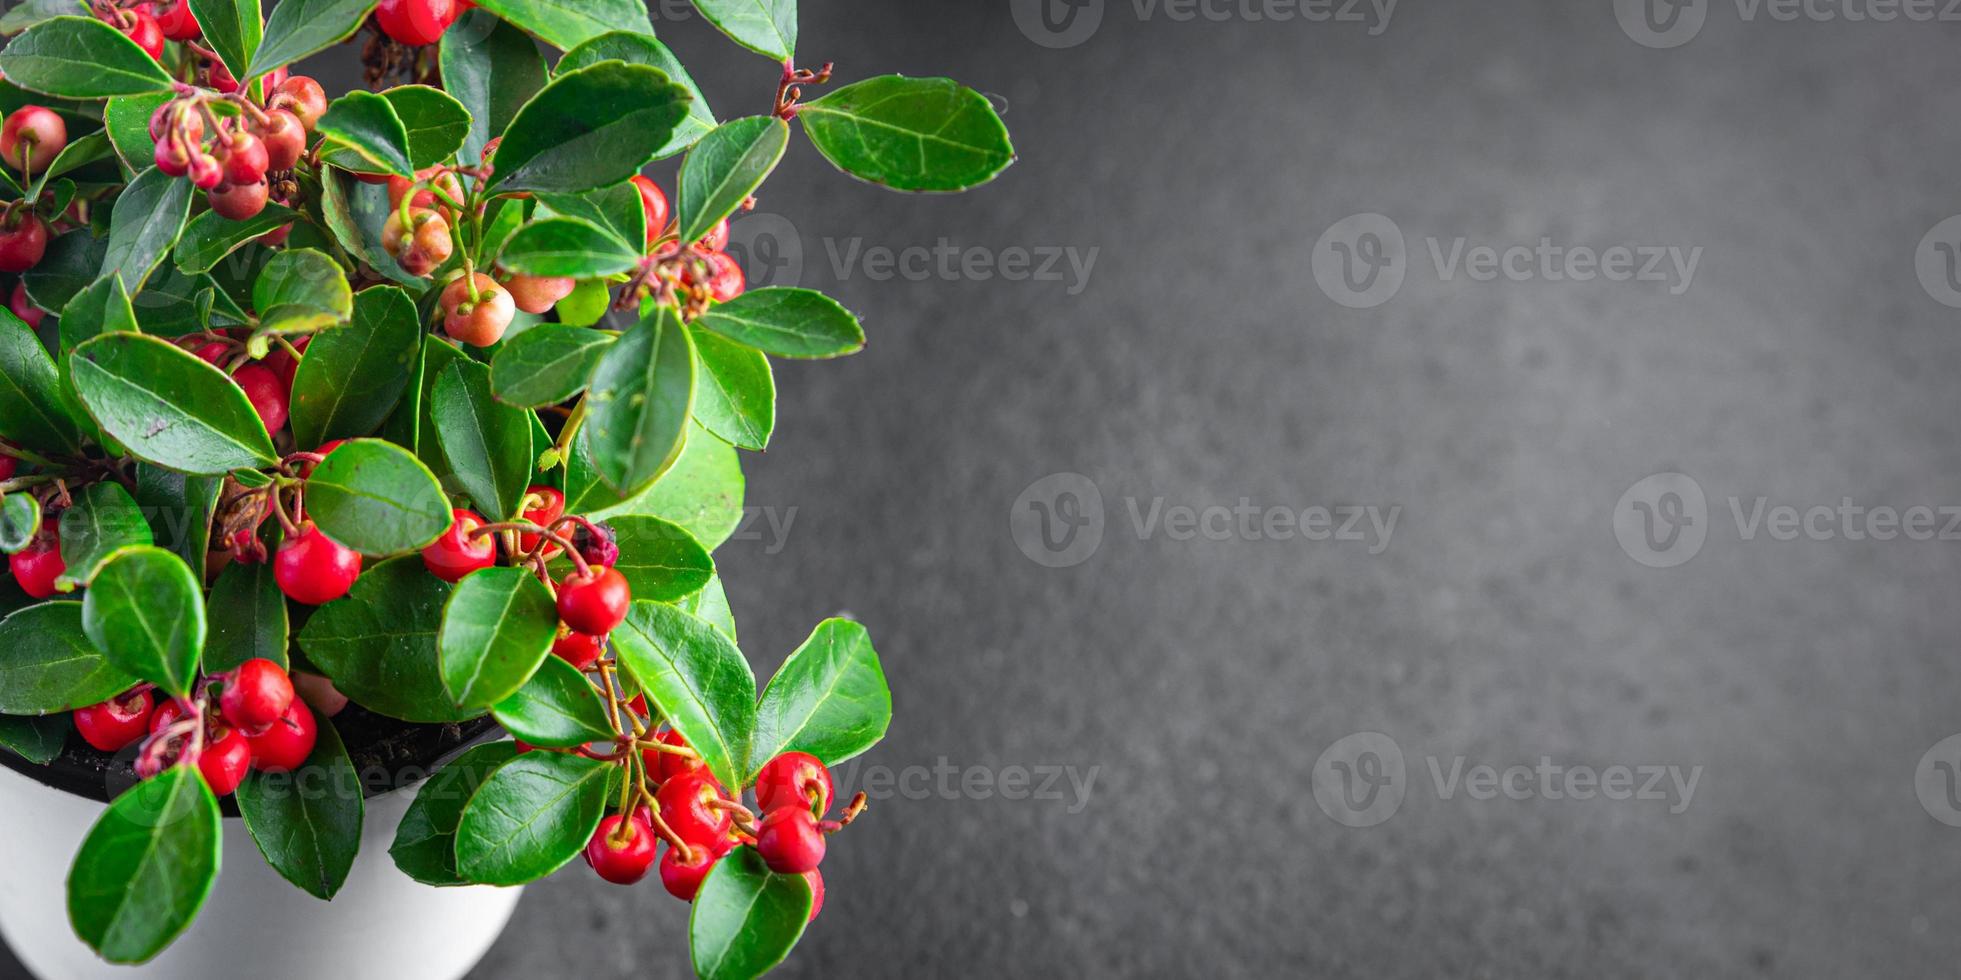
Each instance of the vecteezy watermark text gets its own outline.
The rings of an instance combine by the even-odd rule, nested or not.
[[[1379,36],[1388,29],[1399,0],[1129,0],[1134,15],[1140,23],[1161,19],[1180,23],[1203,22],[1288,23],[1361,25],[1369,36]],[[1102,26],[1107,9],[1105,0],[1010,0],[1012,15],[1019,30],[1034,43],[1052,49],[1069,49],[1090,40]]]
[[[910,282],[943,281],[989,281],[1065,283],[1068,296],[1078,296],[1086,289],[1100,253],[1098,245],[1085,248],[1061,245],[1013,246],[1000,249],[958,245],[943,237],[936,244],[895,247],[876,245],[867,247],[862,236],[842,239],[825,238],[825,246],[836,280],[843,281],[859,276],[878,282],[900,279]]]
[[[1739,22],[1750,24],[1765,21],[1784,23],[1798,22],[1859,24],[1904,22],[1921,23],[1961,23],[1961,0],[1731,0]],[[1692,41],[1703,29],[1716,0],[1613,0],[1615,15],[1626,35],[1645,47],[1663,49],[1678,47]]]
[[[1869,504],[1846,495],[1831,503],[1792,503],[1776,501],[1765,495],[1730,495],[1724,501],[1738,541],[1746,543],[1765,538],[1780,542],[1805,541],[1891,541],[1938,542],[1961,541],[1961,504]],[[1616,506],[1612,517],[1615,537],[1629,557],[1648,567],[1665,568],[1686,563],[1702,550],[1713,527],[1708,499],[1700,484],[1685,474],[1671,472],[1647,476],[1626,489]]]

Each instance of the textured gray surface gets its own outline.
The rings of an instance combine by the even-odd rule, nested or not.
[[[1725,3],[1687,47],[1651,51],[1622,34],[1607,0],[1404,4],[1379,38],[1355,24],[1177,22],[1114,0],[1090,42],[1058,52],[1028,42],[1001,3],[807,2],[803,50],[851,77],[882,70],[951,74],[1005,97],[1024,160],[992,188],[962,199],[899,199],[840,179],[797,148],[763,203],[801,229],[805,284],[831,290],[867,317],[871,348],[846,362],[783,366],[776,448],[750,463],[752,505],[796,517],[786,538],[733,542],[721,556],[747,652],[765,676],[819,618],[846,609],[870,624],[896,691],[897,720],[868,765],[1097,769],[1089,802],[884,799],[832,848],[827,909],[781,975],[1498,977],[1951,976],[1961,948],[1961,838],[1915,800],[1915,763],[1961,724],[1953,650],[1961,541],[1742,540],[1726,501],[1906,507],[1960,503],[1961,323],[1915,279],[1914,250],[1928,228],[1961,208],[1950,86],[1954,25],[1745,22]],[[1482,243],[1702,247],[1701,267],[1681,297],[1654,283],[1442,282],[1421,254],[1396,298],[1368,311],[1331,303],[1310,272],[1317,237],[1340,218],[1372,210],[1392,216],[1416,253],[1428,236]],[[576,868],[536,887],[477,976],[686,976],[685,909],[655,886],[617,890]],[[1386,552],[1347,542],[1138,539],[1125,499],[1172,504],[1403,508]],[[1087,290],[1052,282],[838,280],[826,235],[878,244],[1100,249]],[[1439,798],[1426,764],[1702,766],[1692,803]],[[1615,503],[1637,479],[1669,469],[1692,474],[1710,496],[1707,545],[1679,568],[1645,568],[1615,544]],[[1407,756],[1407,800],[1387,823],[1356,830],[1326,817],[1308,789],[1317,755],[1358,731],[1386,732]],[[1050,570],[1023,556],[1007,520],[1025,486],[1061,470],[1093,479],[1108,507],[1103,546],[1083,565]],[[662,28],[729,116],[766,106],[772,69],[689,22]]]

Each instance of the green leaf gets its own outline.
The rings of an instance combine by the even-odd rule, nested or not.
[[[0,54],[0,72],[10,82],[28,90],[65,98],[86,100],[170,90],[173,80],[163,67],[126,36],[106,23],[87,17],[62,15],[35,25],[13,39]]]
[[[644,243],[647,239],[647,218],[643,198],[637,186],[631,183],[622,183],[578,194],[547,194],[539,196],[539,218],[559,216],[582,219],[607,231],[626,243]]]
[[[120,275],[106,274],[79,293],[59,311],[59,329],[62,348],[69,351],[99,334],[117,332],[139,332],[139,327],[131,302]]]
[[[789,125],[781,118],[760,116],[729,121],[702,139],[689,153],[681,169],[678,188],[677,216],[680,242],[696,242],[742,205],[767,178],[783,157],[789,139]]]
[[[66,569],[58,582],[64,586],[87,586],[120,549],[153,545],[153,532],[136,502],[119,483],[105,482],[88,486],[75,495],[73,506],[62,512],[59,522],[62,556]]]
[[[611,494],[576,454],[567,475],[568,512],[584,513],[591,519],[602,520],[628,514],[662,517],[683,527],[712,552],[730,537],[742,521],[745,484],[737,451],[697,425],[692,427],[683,452],[676,464],[645,492],[623,501]]]
[[[433,390],[442,373],[450,364],[470,359],[448,341],[428,336],[424,341],[421,372],[417,385],[404,400],[403,409],[409,413],[413,436],[410,440],[394,439],[399,442],[414,444],[419,458],[442,480],[446,489],[454,492],[456,480],[437,438],[433,410]]]
[[[249,76],[255,77],[292,63],[339,43],[352,35],[376,6],[377,0],[281,0],[274,8],[266,23],[263,40],[248,70]]]
[[[180,699],[188,698],[197,676],[207,630],[202,589],[189,568],[176,554],[156,547],[135,547],[119,550],[94,578],[84,597],[82,614],[85,634],[116,668],[150,682]]]
[[[216,52],[233,77],[243,82],[252,80],[247,72],[263,34],[259,0],[189,0],[190,8],[207,44]]]
[[[151,273],[176,242],[185,226],[193,187],[189,181],[171,177],[152,166],[138,174],[115,199],[112,207],[110,232],[100,271],[102,275],[117,274],[132,295],[140,291]]]
[[[51,240],[41,263],[22,276],[30,297],[36,305],[46,310],[60,310],[80,291],[98,279],[103,257],[107,250],[107,239],[92,236],[87,229],[77,229],[57,236]]]
[[[431,393],[430,412],[445,459],[456,480],[481,513],[493,521],[512,520],[531,481],[535,457],[531,416],[525,410],[496,401],[491,391],[489,366],[459,359],[442,370]]]
[[[348,596],[317,609],[301,631],[298,642],[307,659],[322,670],[342,692],[367,709],[404,721],[433,724],[466,720],[482,713],[456,706],[443,687],[436,645],[444,608],[452,587],[428,573],[418,556],[407,556],[378,564],[361,575]]]
[[[307,514],[329,538],[366,555],[380,557],[420,550],[442,535],[452,523],[452,509],[436,478],[409,451],[379,439],[355,439],[333,450],[307,480]]]
[[[660,518],[624,514],[606,521],[617,537],[621,554],[615,566],[628,581],[634,598],[673,602],[700,591],[715,576],[715,564],[707,549],[684,528]]]
[[[215,509],[224,483],[220,478],[188,476],[145,463],[137,463],[135,499],[151,525],[155,543],[176,553],[202,582]]]
[[[617,766],[573,755],[541,752],[523,755],[503,765],[473,794],[459,822],[456,838],[457,866],[461,876],[477,883],[510,886],[524,884],[543,878],[576,858],[586,846],[604,814]]]
[[[79,453],[82,444],[76,426],[63,409],[62,388],[56,364],[33,330],[10,312],[0,311],[0,436],[27,448],[62,454]]]
[[[394,108],[406,131],[408,157],[414,168],[418,170],[451,161],[463,146],[472,129],[471,113],[458,99],[439,89],[424,85],[406,85],[389,89],[380,93]]]
[[[523,275],[580,278],[599,278],[627,271],[636,267],[642,260],[641,250],[602,228],[578,218],[556,217],[532,222],[518,230],[505,245],[498,264],[506,269]]]
[[[614,62],[604,62],[582,70],[557,76],[518,112],[497,151],[491,187],[496,191],[579,192],[625,182],[656,157],[686,114],[689,97],[686,89],[671,82],[658,68]]]
[[[98,704],[135,686],[139,679],[116,668],[90,644],[83,630],[81,602],[47,602],[16,611],[0,622],[0,715],[44,715]]]
[[[660,306],[623,334],[602,356],[595,370],[588,398],[588,419],[583,433],[592,467],[609,486],[622,495],[630,495],[653,482],[675,462],[681,451],[694,399],[694,354],[685,328],[673,307]]]
[[[249,317],[210,274],[189,275],[167,264],[148,283],[142,293],[131,299],[138,321],[144,332],[167,337],[180,335],[202,329],[208,316],[210,326],[218,327],[247,325]]]
[[[593,742],[612,740],[616,734],[606,706],[592,682],[578,669],[559,657],[547,656],[537,671],[519,691],[497,704],[492,713],[497,722],[515,737],[533,745],[551,748],[573,748]]]
[[[614,340],[611,334],[589,328],[544,324],[532,328],[505,343],[492,360],[490,380],[493,392],[500,401],[526,408],[537,408],[566,401],[584,390],[601,355]]]
[[[34,176],[35,197],[40,196],[38,191],[47,187],[50,180],[114,155],[114,149],[106,132],[98,131],[73,138],[46,168]]]
[[[553,596],[533,572],[526,568],[494,567],[473,572],[458,583],[446,607],[439,643],[441,669],[444,685],[455,702],[465,707],[486,709],[518,692],[550,654],[559,621]]]
[[[96,422],[140,459],[184,473],[219,475],[234,469],[275,465],[278,459],[263,423],[242,390],[215,367],[159,338],[118,332],[97,337],[76,349],[71,360],[75,388]]]
[[[756,687],[750,668],[731,640],[717,628],[672,606],[645,600],[635,601],[625,623],[612,635],[617,657],[645,691],[651,703],[703,758],[711,772],[726,788],[742,786],[757,718]]]
[[[566,52],[557,64],[556,71],[562,73],[579,70],[606,60],[620,60],[633,64],[643,64],[660,69],[674,82],[683,86],[692,98],[685,119],[677,125],[667,145],[657,154],[657,158],[666,158],[687,149],[716,127],[718,122],[702,91],[676,56],[662,43],[651,36],[622,32],[614,32],[595,37]]]
[[[412,162],[406,125],[392,102],[380,95],[364,91],[354,91],[334,100],[316,125],[317,132],[353,150],[376,167],[377,171],[412,177],[416,168]]]
[[[325,223],[336,239],[346,251],[379,274],[418,291],[428,288],[428,282],[409,275],[381,246],[380,233],[390,210],[387,187],[380,185],[363,183],[344,171],[328,167],[321,179],[321,205]]]
[[[593,37],[615,31],[627,31],[651,35],[652,30],[644,0],[481,0],[478,5],[562,50],[569,49]]]
[[[60,714],[43,717],[0,716],[0,747],[11,751],[34,765],[47,765],[60,755],[72,726],[69,715]]]
[[[462,158],[469,163],[479,162],[486,142],[506,129],[520,107],[545,85],[549,72],[535,42],[521,30],[484,10],[469,10],[441,39],[440,62],[443,85],[468,111],[472,119]]]
[[[811,141],[835,166],[860,179],[904,191],[958,191],[988,183],[1015,161],[1015,153],[1006,128],[988,98],[949,79],[886,75],[846,86],[802,106],[799,116]]]
[[[79,14],[88,10],[81,0],[24,0],[24,2],[14,5],[0,16],[0,34],[12,35],[34,25],[58,16]]]
[[[780,62],[794,57],[798,37],[797,0],[695,0],[695,5],[710,22],[742,46]]]
[[[133,173],[153,165],[156,143],[149,133],[149,120],[157,109],[176,98],[173,92],[164,90],[142,94],[116,97],[107,100],[104,110],[105,131],[123,162]]]
[[[290,619],[286,600],[276,583],[271,563],[232,562],[220,573],[209,594],[206,614],[209,630],[203,661],[207,673],[225,673],[252,659],[266,659],[285,667],[289,665]]]
[[[810,885],[803,876],[772,873],[756,850],[742,845],[716,862],[702,883],[690,914],[689,935],[693,968],[699,980],[754,980],[780,964],[800,939],[809,920],[814,898]]]
[[[222,849],[221,819],[217,801],[194,768],[175,767],[128,790],[105,811],[85,837],[68,880],[68,915],[77,935],[107,962],[140,965],[156,956],[190,925],[215,884]]]
[[[241,221],[231,220],[215,211],[207,211],[190,220],[184,229],[175,251],[175,260],[179,269],[192,274],[208,272],[232,252],[283,225],[293,222],[298,217],[291,209],[276,203],[268,203],[263,211],[251,218]]]
[[[697,321],[697,326],[775,356],[797,358],[825,358],[854,353],[864,348],[865,335],[856,317],[832,299],[812,290],[776,287],[751,291],[729,302],[715,305]]]
[[[255,772],[236,790],[238,809],[253,840],[269,865],[288,881],[317,898],[330,901],[345,884],[361,843],[365,807],[362,781],[334,725],[321,720],[314,749],[300,768],[288,773]]]
[[[291,395],[292,428],[297,446],[316,447],[332,440],[367,436],[383,423],[415,381],[422,340],[422,329],[416,306],[406,293],[396,287],[374,287],[355,294],[349,323],[324,330],[313,337],[297,370]]]
[[[740,643],[734,616],[720,578],[717,574],[700,590],[676,603],[679,608],[708,622],[724,632],[732,641]]]
[[[316,331],[348,320],[352,314],[352,292],[344,271],[327,254],[311,249],[284,249],[274,255],[261,272],[253,288],[253,303],[260,315],[260,330],[269,333],[296,334]]]
[[[695,419],[716,436],[741,448],[759,451],[766,450],[775,420],[775,386],[770,364],[761,352],[707,331],[690,331],[697,357],[697,391],[693,414]]]
[[[23,551],[31,544],[41,528],[42,516],[42,507],[31,495],[17,492],[0,497],[0,552],[10,555]]]
[[[494,771],[518,755],[516,744],[506,741],[474,746],[436,772],[419,791],[399,824],[390,854],[399,869],[417,882],[438,887],[464,886],[471,883],[458,874],[456,866],[456,832],[467,803]]]
[[[775,756],[798,750],[815,756],[829,766],[837,766],[872,747],[885,736],[892,716],[891,692],[865,627],[853,620],[833,619],[822,622],[805,642],[786,661],[764,691],[759,705],[756,735],[748,763],[751,775]]]

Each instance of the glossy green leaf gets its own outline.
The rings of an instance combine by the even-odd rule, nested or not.
[[[680,171],[676,209],[680,241],[697,242],[722,220],[733,214],[761,185],[782,159],[788,143],[789,127],[785,121],[769,115],[732,120],[707,135],[690,151]]]
[[[656,157],[686,114],[689,94],[655,67],[604,62],[582,70],[557,76],[518,112],[497,151],[492,187],[499,191],[579,192],[627,181]]]
[[[379,94],[363,91],[354,91],[334,100],[316,125],[316,132],[354,151],[375,167],[375,171],[411,177],[416,169],[412,161],[407,127],[393,103]]]
[[[518,230],[505,244],[498,263],[507,270],[525,275],[578,278],[598,278],[628,271],[638,266],[643,257],[640,249],[607,230],[579,218],[556,217],[532,222]]]
[[[663,602],[635,601],[625,623],[612,634],[616,654],[669,724],[700,754],[713,775],[728,787],[742,785],[757,718],[756,683],[747,663],[727,635],[702,620]]]
[[[132,295],[139,293],[152,272],[174,245],[186,224],[193,187],[189,181],[171,177],[152,167],[139,173],[115,198],[112,206],[110,231],[100,270],[103,275],[117,274]]]
[[[78,394],[95,420],[140,459],[181,472],[213,476],[233,469],[274,465],[278,459],[263,423],[242,391],[217,368],[158,337],[121,333],[100,336],[79,347],[72,356],[73,380]]]
[[[261,271],[253,287],[254,307],[259,311],[261,332],[295,334],[317,331],[348,320],[352,314],[352,293],[344,270],[324,253],[310,249],[284,249],[274,255]]]
[[[699,980],[754,980],[780,964],[799,941],[808,922],[814,898],[809,882],[803,876],[772,873],[754,848],[743,845],[717,861],[701,885],[690,914],[689,935],[692,965]]]
[[[153,165],[156,143],[149,133],[149,120],[157,109],[175,98],[174,93],[163,90],[138,95],[120,96],[107,100],[104,111],[105,131],[123,162],[133,173]]]
[[[271,563],[234,562],[224,568],[210,590],[206,611],[208,630],[203,665],[208,674],[233,670],[250,659],[266,659],[285,667],[289,665],[290,619],[286,600],[276,583]]]
[[[107,251],[107,239],[92,236],[87,229],[78,229],[55,236],[50,242],[41,263],[22,277],[29,295],[36,305],[45,310],[60,310],[78,293],[99,278],[103,257]],[[0,420],[7,417],[1,412]]]
[[[235,78],[249,81],[247,71],[263,35],[263,28],[259,0],[188,0],[190,9],[202,31],[205,43],[216,53]]]
[[[34,765],[47,765],[62,753],[68,734],[73,728],[69,715],[59,714],[44,717],[0,716],[0,747],[13,752]]]
[[[300,633],[299,644],[306,657],[332,680],[338,689],[369,710],[404,721],[430,723],[462,721],[482,713],[457,706],[443,689],[436,643],[451,586],[428,573],[419,556],[408,556],[384,562],[365,571],[347,597],[317,609]]]
[[[464,143],[463,160],[472,163],[480,161],[482,149],[491,138],[503,132],[522,105],[544,86],[548,77],[547,66],[534,41],[521,30],[484,10],[467,11],[441,39],[440,60],[444,88],[468,110],[472,121]]]
[[[81,450],[80,435],[73,421],[62,408],[61,383],[56,364],[33,330],[9,311],[0,311],[0,436],[27,448],[53,453],[72,454]]]
[[[239,812],[260,853],[274,870],[298,887],[321,900],[331,900],[345,884],[361,844],[365,807],[362,781],[334,725],[321,718],[314,748],[301,768],[287,773],[254,772],[236,791]]]
[[[989,182],[1014,162],[1015,154],[1007,129],[986,97],[949,79],[886,75],[846,86],[802,106],[799,116],[811,141],[822,154],[843,171],[864,180],[899,190],[941,192],[964,190]]]
[[[692,415],[700,424],[721,439],[741,448],[759,451],[766,449],[775,421],[775,386],[772,370],[765,354],[709,331],[691,331],[697,357],[697,393]]]
[[[314,448],[329,441],[370,435],[383,423],[415,381],[423,333],[415,302],[396,287],[373,287],[354,295],[351,317],[345,325],[328,328],[312,337],[296,372],[291,397],[291,424],[297,445]]]
[[[609,741],[616,736],[606,705],[594,685],[581,671],[559,657],[548,656],[527,683],[517,692],[496,705],[491,712],[496,721],[515,737],[531,745],[553,748],[572,748],[599,741]]]
[[[485,710],[520,690],[550,653],[559,622],[555,602],[549,590],[529,568],[493,567],[474,572],[458,582],[446,607],[439,642],[441,672],[445,686],[456,704]]]
[[[109,963],[138,964],[149,961],[169,945],[190,925],[216,882],[222,849],[220,812],[215,798],[194,767],[175,767],[126,791],[102,814],[83,841],[67,882],[69,918],[77,935]]]
[[[416,290],[427,288],[429,282],[409,275],[382,247],[380,234],[390,210],[388,190],[385,186],[365,183],[338,169],[330,168],[321,178],[321,205],[324,221],[335,238],[348,253],[383,276]]]
[[[471,112],[455,97],[439,89],[423,85],[406,85],[385,90],[380,94],[391,103],[405,128],[409,161],[417,170],[452,161],[472,130]]]
[[[697,326],[774,356],[798,358],[825,358],[854,353],[865,346],[865,335],[856,317],[830,298],[812,290],[776,287],[752,291],[728,302],[715,305],[697,321]]]
[[[493,521],[511,520],[532,478],[535,456],[531,416],[525,410],[497,401],[491,392],[490,367],[463,359],[444,368],[431,393],[430,413],[449,470],[480,512]]]
[[[538,218],[562,216],[582,219],[607,231],[624,242],[644,243],[647,237],[646,212],[642,195],[638,187],[631,183],[622,183],[578,194],[539,194]]]
[[[85,100],[169,90],[173,78],[141,48],[109,24],[84,16],[61,16],[38,23],[12,39],[0,53],[0,72],[9,82],[32,91],[65,98]]]
[[[202,588],[187,565],[172,552],[148,546],[121,549],[104,565],[89,586],[83,601],[83,627],[92,644],[118,669],[152,683],[180,699],[189,698],[206,640],[207,625]]]
[[[329,538],[366,555],[380,557],[420,550],[440,536],[452,524],[452,509],[435,476],[409,451],[379,439],[354,439],[333,450],[307,480],[307,514]]]
[[[397,417],[408,411],[414,437],[411,441],[391,433],[391,440],[406,444],[413,442],[419,458],[442,480],[446,490],[454,494],[458,492],[456,479],[442,450],[435,429],[435,419],[432,411],[434,386],[449,365],[469,358],[450,342],[431,336],[424,339],[421,373],[417,384],[405,398]],[[395,430],[396,419],[391,419],[390,430]]]
[[[257,216],[241,221],[231,220],[214,211],[207,211],[190,220],[185,227],[174,254],[178,268],[191,274],[207,272],[235,250],[296,219],[295,211],[276,203],[269,203]]]
[[[11,555],[26,549],[33,541],[42,526],[42,506],[30,494],[17,492],[0,497],[0,553]]]
[[[135,498],[151,526],[155,544],[175,552],[193,571],[199,580],[203,580],[215,509],[223,486],[222,478],[186,475],[145,463],[138,463],[135,468]]]
[[[798,39],[797,0],[694,0],[695,5],[710,22],[742,46],[779,62],[789,60],[794,56]]]
[[[856,621],[832,619],[820,624],[808,639],[786,661],[761,695],[755,739],[748,764],[751,775],[781,752],[801,751],[815,756],[829,766],[836,766],[869,749],[884,737],[892,716],[891,691],[866,629]]]
[[[715,576],[715,564],[707,549],[683,527],[659,518],[633,515],[610,518],[606,523],[615,533],[620,551],[615,567],[627,579],[635,598],[674,602],[701,590]]]
[[[588,419],[583,434],[592,468],[611,488],[623,495],[631,495],[654,481],[672,465],[681,452],[694,398],[694,356],[687,332],[673,308],[662,305],[624,333],[602,356],[595,370],[588,398]]]
[[[12,5],[0,18],[0,34],[12,35],[34,25],[59,16],[85,14],[88,8],[79,0],[25,0]]]
[[[73,138],[47,167],[34,175],[35,190],[46,188],[50,180],[114,155],[114,150],[107,133],[100,131]]]
[[[390,854],[399,869],[416,881],[439,888],[471,884],[456,871],[456,832],[467,802],[497,768],[519,755],[516,744],[506,741],[475,746],[441,768],[422,786],[399,824]]]
[[[491,384],[495,397],[504,402],[526,408],[536,408],[566,401],[585,389],[599,358],[614,339],[611,334],[587,328],[545,324],[530,329],[504,343],[492,361]]]
[[[478,6],[499,16],[562,50],[569,49],[593,37],[616,31],[626,31],[652,35],[652,30],[644,0],[480,0]]]
[[[604,814],[617,766],[568,754],[538,752],[523,755],[501,766],[472,796],[460,819],[455,840],[458,873],[470,881],[493,885],[520,885],[543,878],[576,858],[586,846]]]
[[[70,300],[59,312],[59,330],[62,348],[69,351],[99,334],[117,332],[139,332],[139,325],[128,293],[120,276],[106,274]]]
[[[74,504],[62,512],[59,522],[62,556],[66,569],[58,582],[65,586],[89,585],[104,566],[122,549],[154,545],[154,533],[132,495],[119,483],[105,482],[91,485],[74,494]]]
[[[83,629],[81,602],[46,602],[19,610],[0,621],[0,715],[43,715],[97,704],[138,684],[138,678],[115,667],[88,641]]]
[[[263,39],[248,71],[254,77],[295,62],[343,41],[357,30],[377,4],[377,0],[282,0],[274,6],[266,22]]]
[[[555,68],[560,73],[578,70],[606,60],[620,60],[635,64],[644,64],[660,69],[674,82],[683,86],[692,98],[687,115],[676,127],[667,145],[657,154],[657,158],[666,158],[687,149],[716,127],[717,121],[702,91],[676,56],[661,42],[650,36],[624,32],[613,32],[595,37],[566,52]]]
[[[679,608],[708,622],[725,633],[733,641],[739,643],[739,637],[735,618],[720,577],[716,575],[700,590],[676,602]]]
[[[624,500],[609,491],[576,454],[566,477],[568,512],[583,512],[596,521],[630,513],[664,518],[684,527],[712,552],[732,535],[742,520],[745,483],[737,450],[696,425],[691,427],[684,451],[673,467],[645,492]]]

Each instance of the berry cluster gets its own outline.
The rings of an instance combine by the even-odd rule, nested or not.
[[[319,724],[283,667],[266,659],[253,659],[228,672],[204,678],[190,700],[159,699],[153,686],[143,685],[110,700],[74,711],[75,728],[87,743],[98,750],[115,754],[140,743],[134,765],[139,778],[149,779],[174,766],[194,767],[217,796],[233,793],[252,770],[275,773],[299,769],[314,749]]]
[[[177,97],[156,109],[148,127],[156,146],[154,161],[162,173],[187,178],[205,193],[212,209],[229,220],[244,220],[257,216],[274,196],[272,177],[294,169],[305,153],[310,132],[328,107],[324,90],[314,79],[277,70],[263,80],[267,96],[264,107],[254,102],[220,62],[213,60],[205,71],[210,90],[180,84]]]
[[[697,307],[705,301],[728,302],[743,294],[748,286],[741,266],[726,250],[730,240],[730,227],[726,217],[698,241],[684,246],[679,242],[676,226],[670,222],[671,208],[668,197],[653,180],[641,174],[632,180],[640,191],[647,218],[647,242],[652,260],[642,278],[653,291],[669,297],[685,292]]]
[[[563,555],[569,555],[575,568],[554,586],[561,625],[554,651],[583,670],[605,647],[606,637],[625,620],[633,598],[625,576],[612,566],[619,556],[610,529],[581,517],[565,515],[563,494],[553,487],[535,486],[526,491],[521,520],[497,525],[466,509],[454,509],[452,527],[421,552],[425,567],[436,577],[454,583],[476,571],[499,564],[500,550],[516,565],[533,567],[543,582],[553,583],[548,563]]]

